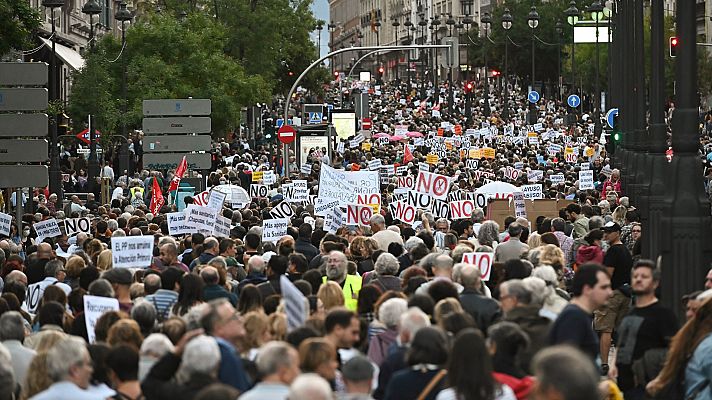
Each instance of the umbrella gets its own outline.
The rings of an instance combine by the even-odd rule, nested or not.
[[[411,132],[407,132],[406,135],[407,136],[411,138],[421,138],[424,136],[421,132],[409,131]]]
[[[385,137],[390,138],[390,135],[386,134],[388,133],[381,132],[376,134],[372,136],[375,138],[380,138]]]
[[[241,208],[250,203],[251,202],[251,198],[245,189],[240,186],[227,184],[229,185],[218,185],[212,188],[216,190],[226,194],[225,202],[233,206],[233,208]]]
[[[496,198],[496,199],[509,197],[515,192],[521,190],[513,185],[505,182],[495,181],[484,185],[476,190],[476,193],[480,193],[484,194],[488,197]]]
[[[393,141],[407,140],[408,138],[404,136],[397,135],[393,135],[390,140]]]

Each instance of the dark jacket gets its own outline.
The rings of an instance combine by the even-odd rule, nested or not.
[[[207,285],[203,290],[203,300],[206,302],[220,298],[227,298],[233,306],[237,306],[237,296],[233,293],[229,292],[224,288],[216,284],[214,285]]]
[[[372,272],[367,274],[363,281],[363,285],[372,284],[377,286],[384,292],[391,290],[399,292],[402,291],[401,283],[401,279],[395,276],[386,275],[380,276]]]
[[[524,305],[516,307],[508,312],[503,319],[518,324],[528,335],[530,339],[530,344],[527,349],[521,352],[519,358],[519,364],[522,369],[529,374],[531,374],[530,365],[534,355],[548,344],[548,336],[551,325],[551,320],[543,316],[539,315],[539,307],[531,305]]]
[[[472,316],[477,324],[477,326],[482,332],[486,332],[489,326],[495,323],[501,318],[502,314],[499,304],[496,301],[481,294],[475,290],[470,288],[464,288],[460,295],[460,302],[464,310]]]
[[[303,254],[306,258],[309,263],[310,261],[320,253],[318,249],[310,242],[301,238],[298,238],[295,243],[295,252]]]
[[[180,365],[181,358],[170,351],[158,361],[152,368],[141,385],[142,391],[147,400],[190,400],[194,399],[198,392],[205,387],[216,382],[216,379],[207,375],[198,374],[191,377],[187,384],[178,384],[172,380]]]
[[[375,399],[380,400],[384,398],[387,386],[391,379],[393,374],[408,367],[405,358],[407,347],[405,346],[399,346],[392,349],[381,364],[380,367],[378,379],[378,386],[372,395]]]

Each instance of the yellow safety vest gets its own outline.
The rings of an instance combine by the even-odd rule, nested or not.
[[[345,282],[343,286],[343,294],[345,301],[344,306],[348,309],[355,312],[357,311],[358,299],[358,294],[362,286],[362,277],[354,275],[348,275],[347,273]],[[327,282],[327,278],[325,275],[323,278],[323,282]]]

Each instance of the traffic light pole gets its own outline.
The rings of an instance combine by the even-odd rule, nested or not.
[[[333,51],[311,63],[297,78],[290,89],[286,98],[284,112],[284,118],[285,124],[288,119],[290,106],[292,97],[302,79],[314,68],[321,64],[321,62],[334,56],[351,51],[386,51],[399,50],[422,49],[429,49],[450,48],[453,46],[447,45],[430,44],[420,45],[414,45],[383,46],[375,46],[353,47],[338,49]],[[288,144],[282,145],[282,176],[288,176]]]

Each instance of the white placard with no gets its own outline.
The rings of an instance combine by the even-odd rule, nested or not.
[[[474,252],[470,253],[463,253],[462,263],[470,264],[476,267],[480,270],[481,276],[482,281],[488,281],[490,277],[495,254],[486,252]]]

